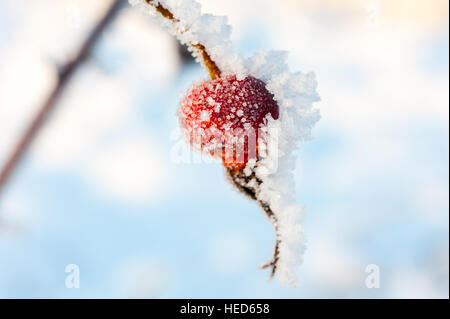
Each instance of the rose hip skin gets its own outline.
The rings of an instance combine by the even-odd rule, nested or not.
[[[223,78],[203,82],[192,87],[182,100],[178,112],[181,127],[185,136],[193,146],[214,156],[220,156],[225,166],[238,169],[244,167],[249,159],[256,159],[258,155],[258,147],[257,143],[258,129],[265,123],[268,113],[274,120],[279,118],[279,109],[273,95],[267,90],[263,81],[250,76],[238,81],[235,76],[228,76]]]

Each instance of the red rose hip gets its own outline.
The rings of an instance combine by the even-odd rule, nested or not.
[[[250,76],[238,81],[234,75],[221,78],[203,82],[192,86],[182,100],[178,112],[180,123],[184,136],[194,148],[208,153],[213,156],[220,156],[225,166],[237,169],[245,167],[249,159],[256,159],[258,155],[258,131],[267,121],[268,116],[278,120],[279,110],[273,95],[267,90],[263,81]]]

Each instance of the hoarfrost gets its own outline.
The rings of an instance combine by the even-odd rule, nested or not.
[[[268,203],[277,217],[280,241],[279,258],[276,275],[281,284],[293,285],[297,283],[296,270],[301,261],[306,242],[301,223],[305,209],[295,203],[295,184],[293,172],[296,164],[295,152],[301,142],[310,139],[313,126],[320,118],[319,111],[313,108],[313,103],[320,99],[316,91],[317,83],[314,73],[290,73],[286,62],[287,53],[283,51],[257,52],[253,57],[246,59],[234,52],[230,39],[231,30],[226,17],[219,17],[208,14],[201,14],[200,4],[193,0],[159,0],[158,2],[173,13],[176,21],[171,23],[159,15],[153,6],[148,5],[145,0],[129,0],[130,3],[157,17],[165,27],[183,43],[194,44],[201,43],[221,71],[223,76],[234,74],[237,80],[241,80],[250,75],[265,82],[268,90],[274,95],[279,107],[279,120],[267,119],[267,132],[271,133],[262,139],[261,150],[267,149],[266,156],[259,160],[257,167],[250,160],[245,169],[245,174],[249,174],[253,171],[262,181],[257,199]],[[247,107],[256,109],[259,105],[255,104]],[[240,96],[233,97],[238,101]]]

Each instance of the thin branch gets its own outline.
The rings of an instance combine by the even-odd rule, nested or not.
[[[4,166],[0,172],[0,195],[5,186],[31,144],[34,140],[45,122],[54,110],[58,100],[64,91],[79,66],[88,58],[99,39],[102,33],[109,24],[113,21],[125,0],[112,0],[111,4],[103,16],[89,34],[75,54],[72,59],[58,69],[58,77],[55,86],[41,106],[38,112],[28,127],[24,132],[19,141],[8,158]]]
[[[262,183],[261,179],[257,177],[254,171],[248,177],[242,169],[238,169],[226,168],[226,173],[230,181],[236,188],[251,199],[257,201],[264,212],[268,220],[272,223],[275,234],[275,244],[273,254],[271,260],[266,263],[262,266],[262,269],[270,268],[271,272],[270,276],[273,278],[277,270],[279,258],[279,246],[281,242],[280,237],[277,217],[270,207],[268,203],[258,198],[259,189]]]
[[[188,43],[188,46],[192,48],[192,49],[195,54],[195,56],[199,58],[204,66],[207,70],[211,78],[211,79],[215,79],[221,77],[221,71],[217,65],[212,59],[204,45],[200,43]],[[160,3],[153,0],[145,0],[147,4],[153,6],[156,10],[159,13],[165,18],[175,23],[180,22],[170,10],[166,8]]]

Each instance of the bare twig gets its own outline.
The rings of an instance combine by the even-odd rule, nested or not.
[[[79,66],[88,58],[93,48],[98,41],[102,33],[105,29],[113,20],[124,2],[124,0],[112,0],[111,4],[103,16],[88,35],[86,39],[70,61],[58,68],[58,75],[56,83],[53,89],[43,103],[38,112],[28,127],[24,132],[11,154],[7,159],[5,164],[0,173],[0,194],[14,171],[23,157],[30,145],[36,137],[40,129],[54,109],[57,104],[58,99],[62,94]]]

